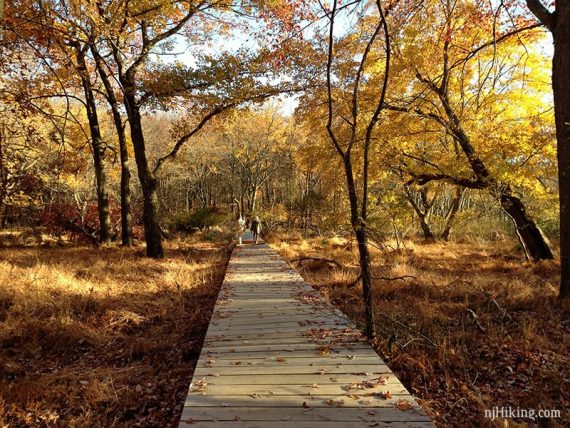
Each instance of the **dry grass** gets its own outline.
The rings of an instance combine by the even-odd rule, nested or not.
[[[441,426],[563,426],[570,425],[570,320],[570,305],[558,305],[555,299],[558,279],[558,262],[526,263],[515,242],[439,243],[424,245],[407,242],[405,250],[374,250],[372,254],[374,277],[414,276],[403,280],[374,280],[378,338],[373,344],[409,390],[419,398],[423,406]],[[294,263],[304,278],[359,325],[363,323],[361,287],[353,284],[358,272],[356,250],[351,243],[339,238],[305,240],[298,236],[276,236],[272,245],[288,260],[306,255],[334,259],[346,267],[340,270],[330,263],[314,262]],[[495,406],[509,406],[526,409],[562,409],[562,420],[547,420],[492,421],[484,418],[484,410]],[[470,311],[476,314],[480,327],[476,324]]]
[[[155,261],[143,257],[143,248],[126,249],[112,248],[99,250],[87,247],[55,248],[13,248],[0,250],[0,426],[79,426],[83,427],[140,426],[175,426],[178,419],[229,256],[226,242],[200,242],[195,237],[193,241],[168,242],[165,260]]]

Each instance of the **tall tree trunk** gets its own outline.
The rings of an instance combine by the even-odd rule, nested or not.
[[[453,224],[460,207],[462,198],[465,188],[459,186],[455,186],[452,200],[450,208],[445,218],[445,222],[443,230],[441,236],[442,240],[449,241]]]
[[[120,186],[121,206],[121,238],[123,246],[133,246],[133,241],[131,211],[130,205],[131,205],[130,179],[131,175],[128,165],[128,161],[129,157],[128,153],[125,129],[119,109],[119,104],[110,81],[104,69],[102,58],[94,45],[89,46],[96,62],[98,72],[104,85],[112,112],[113,120],[118,137],[120,154],[121,174]]]
[[[4,159],[4,128],[3,124],[0,128],[0,229],[5,229],[6,225],[7,217],[6,201],[7,191],[8,169],[6,167]]]
[[[343,158],[346,177],[350,205],[351,219],[351,224],[357,241],[359,253],[359,260],[361,275],[365,313],[365,334],[371,340],[375,335],[375,320],[373,300],[373,295],[370,264],[370,259],[366,233],[366,226],[359,217],[358,210],[358,202],[356,189],[350,155],[348,155]]]
[[[157,258],[162,258],[164,254],[162,243],[162,235],[159,218],[158,196],[157,192],[158,182],[150,168],[146,154],[144,135],[142,129],[142,121],[140,113],[140,109],[135,99],[135,87],[134,83],[124,78],[123,85],[125,93],[124,99],[129,119],[131,135],[137,168],[138,175],[143,194],[143,218],[146,247],[146,253],[148,257]]]
[[[560,205],[560,251],[561,277],[559,299],[570,298],[570,1],[558,0],[557,5],[556,26],[553,31],[554,51],[552,76],[557,143],[559,189]]]
[[[85,60],[85,50],[77,42],[74,46],[78,63],[78,71],[81,79],[85,97],[86,109],[91,137],[91,143],[96,181],[96,188],[98,203],[98,212],[100,227],[99,243],[103,244],[108,244],[111,240],[111,224],[107,188],[107,174],[104,160],[105,150],[105,146],[102,139],[96,106],[96,101],[93,92],[91,82]]]

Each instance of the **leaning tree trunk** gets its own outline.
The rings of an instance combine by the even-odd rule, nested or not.
[[[515,225],[518,237],[519,237],[528,260],[536,260],[553,259],[554,255],[548,240],[541,230],[536,224],[532,217],[528,214],[520,198],[508,193],[503,193],[499,195],[499,199],[501,206],[513,221]]]
[[[78,63],[78,70],[84,91],[87,116],[90,130],[92,151],[93,156],[96,181],[96,188],[98,203],[98,212],[100,227],[99,243],[103,244],[108,244],[111,240],[111,224],[107,188],[107,178],[106,169],[104,161],[105,147],[101,134],[96,107],[96,102],[87,69],[85,58],[85,52],[77,42],[75,46]]]
[[[147,248],[146,253],[148,257],[157,258],[162,258],[164,254],[162,243],[162,235],[159,218],[159,209],[157,189],[158,187],[158,181],[150,169],[146,155],[144,136],[142,129],[142,122],[139,107],[135,99],[135,85],[123,82],[125,93],[125,103],[129,119],[131,135],[138,175],[143,194],[143,218],[145,239]]]
[[[560,299],[570,298],[570,1],[557,2],[556,27],[553,32],[554,46],[553,68],[552,75],[557,144],[560,209],[560,260],[561,266]]]
[[[437,93],[449,119],[449,128],[452,132],[454,137],[464,153],[472,170],[484,188],[490,190],[493,195],[497,197],[503,209],[513,221],[522,245],[528,259],[536,261],[546,259],[553,259],[554,255],[549,241],[531,216],[527,213],[524,205],[520,198],[514,196],[508,186],[502,185],[492,176],[485,163],[479,156],[469,137],[462,127],[459,119],[452,107],[447,94],[444,89],[438,88]]]

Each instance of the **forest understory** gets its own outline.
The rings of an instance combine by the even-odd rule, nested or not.
[[[0,427],[176,427],[230,254],[231,247],[223,236],[198,236],[166,242],[166,257],[161,260],[143,258],[144,248],[96,248],[71,245],[65,248],[15,247],[0,249]]]
[[[477,240],[473,242],[457,242],[422,244],[409,241],[399,249],[388,247],[372,250],[372,260],[377,339],[372,342],[376,350],[439,426],[484,426],[525,427],[530,426],[553,427],[570,425],[570,414],[564,410],[570,407],[570,305],[556,302],[559,265],[558,261],[527,262],[514,240],[487,241]],[[271,237],[272,246],[317,290],[362,328],[364,324],[362,289],[356,281],[359,272],[356,244],[341,238],[326,239],[277,234]],[[484,417],[484,410],[495,406],[525,409],[558,409],[562,411],[562,418],[548,420],[498,419],[494,421]]]

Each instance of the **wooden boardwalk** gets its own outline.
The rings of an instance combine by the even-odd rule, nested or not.
[[[247,244],[234,250],[223,286],[218,298],[181,418],[180,427],[387,427],[433,427],[432,423],[408,392],[345,316],[326,302],[266,244],[253,245]],[[247,232],[244,241],[252,239]]]

